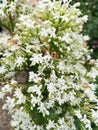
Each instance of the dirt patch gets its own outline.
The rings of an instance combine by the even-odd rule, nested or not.
[[[7,111],[3,110],[2,111],[2,106],[4,102],[4,100],[0,100],[0,130],[12,130],[10,123],[10,116],[9,116]]]

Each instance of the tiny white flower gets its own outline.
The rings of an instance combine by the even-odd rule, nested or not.
[[[60,13],[59,12],[55,12],[54,14],[53,12],[53,18],[57,20],[60,18]]]
[[[17,59],[15,61],[15,65],[18,67],[23,65],[23,64],[26,60],[26,59],[20,56],[21,57],[17,57]]]
[[[59,71],[60,69],[63,73],[65,69],[65,65],[64,61],[60,61],[57,67],[58,69],[59,67]]]
[[[39,86],[35,85],[34,86],[30,86],[28,89],[28,92],[34,93],[38,94],[39,97],[41,95],[41,91],[42,85]]]
[[[38,108],[39,112],[40,112],[44,115],[42,116],[49,115],[49,112],[46,107],[44,103],[40,103],[40,106]]]
[[[15,13],[16,9],[16,6],[14,2],[11,2],[9,6],[9,9],[6,11],[11,12],[12,15],[14,16],[16,12]]]
[[[55,38],[56,36],[55,31],[57,30],[54,28],[48,28],[47,31],[50,36],[51,37]]]
[[[37,97],[32,94],[31,93],[31,98],[32,108],[33,110],[33,106],[34,108],[36,104],[40,104],[41,100],[41,97],[37,96]]]
[[[56,88],[54,84],[55,83],[50,82],[49,84],[45,84],[47,85],[47,89],[49,93],[49,95],[50,95],[56,92]]]
[[[33,54],[31,58],[30,57],[31,65],[31,66],[36,64],[37,63],[42,63],[43,61],[43,59],[42,54]]]
[[[93,109],[92,111],[92,116],[96,123],[97,125],[98,123],[98,110],[94,111]]]
[[[74,66],[77,71],[81,73],[79,74],[85,75],[87,71],[85,67],[81,64],[78,63]]]
[[[47,37],[48,36],[48,32],[47,29],[42,28],[40,32],[40,36],[43,37]]]
[[[98,71],[94,68],[92,68],[90,72],[87,73],[87,77],[88,76],[91,78],[95,79],[98,74]]]
[[[19,49],[19,46],[17,45],[12,45],[14,46],[10,46],[9,50],[13,51],[13,52]]]
[[[85,124],[85,128],[89,129],[87,130],[92,130],[91,125],[91,123],[89,119],[88,120],[86,114],[84,114],[83,118],[80,120]]]
[[[10,84],[12,85],[16,85],[18,82],[16,80],[12,79],[11,80]]]
[[[67,43],[71,43],[72,41],[72,40],[69,33],[67,33],[62,37],[62,41],[66,41]]]
[[[7,85],[4,85],[1,89],[3,93],[5,93],[10,92],[11,94],[12,89],[10,85],[9,84],[5,84]]]
[[[88,35],[84,35],[86,36],[83,36],[83,38],[85,41],[90,40],[90,37]]]
[[[42,80],[42,77],[41,79],[40,75],[37,74],[32,71],[30,72],[29,73],[29,81],[32,82],[32,81],[36,83]]]
[[[7,98],[3,106],[3,109],[5,109],[9,111],[11,114],[13,112],[13,108],[14,108],[16,104],[15,103],[15,99],[8,96],[7,97]]]
[[[87,22],[88,18],[88,16],[86,15],[82,17],[82,20],[85,22]]]
[[[63,118],[59,118],[58,122],[60,125],[65,123],[65,121],[64,116]]]
[[[62,113],[62,108],[61,107],[57,107],[57,111],[56,109],[55,113],[58,114]]]
[[[18,99],[16,104],[20,104],[25,103],[26,99],[26,98],[25,94],[24,96],[20,88],[16,88],[14,94],[14,96]]]
[[[19,19],[19,20],[23,22],[21,23],[27,26],[25,27],[32,28],[34,29],[35,27],[34,26],[35,22],[31,19],[33,18],[29,18],[32,16],[28,15],[24,15],[22,14]]]
[[[75,114],[80,120],[82,117],[82,115],[80,110],[75,110]]]
[[[5,66],[1,66],[0,69],[0,73],[2,74],[6,72],[6,70]]]
[[[63,21],[67,22],[68,24],[69,20],[68,18],[65,14],[65,16],[61,16],[62,20]]]
[[[91,101],[96,101],[96,99],[95,92],[92,90],[88,88],[83,92],[89,97],[90,102]]]
[[[49,121],[46,127],[47,130],[51,130],[53,127],[55,130],[55,125],[54,121],[49,120]]]

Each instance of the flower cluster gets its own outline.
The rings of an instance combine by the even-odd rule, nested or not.
[[[81,16],[81,11],[78,9],[79,3],[72,5],[71,6],[69,0],[64,0],[63,6],[60,1],[41,0],[37,2],[31,3],[26,0],[4,0],[0,7],[0,23],[3,29],[2,33],[0,33],[0,55],[2,55],[0,62],[0,74],[3,78],[2,82],[2,86],[0,94],[0,98],[4,98],[5,95],[7,95],[3,109],[7,109],[12,117],[11,125],[14,127],[14,130],[76,130],[83,129],[92,130],[92,125],[94,124],[98,125],[98,100],[95,94],[96,85],[95,82],[96,77],[98,74],[98,60],[93,60],[90,55],[92,51],[88,49],[86,42],[88,40],[88,36],[83,36],[81,32],[83,23],[87,21],[87,16]],[[76,121],[79,123],[78,129],[76,123]],[[12,96],[7,96],[9,92]]]

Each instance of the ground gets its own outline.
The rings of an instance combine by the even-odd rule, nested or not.
[[[7,111],[3,110],[2,109],[3,103],[4,105],[4,99],[1,100],[0,98],[0,130],[14,130],[11,128],[10,121],[10,116],[9,116]],[[2,82],[1,77],[0,78],[0,82]],[[0,87],[1,88],[1,84]],[[1,89],[0,90],[1,92]]]
[[[4,100],[0,100],[0,130],[12,130],[11,126],[10,125],[10,117],[8,115],[7,111],[2,110],[2,106],[4,102]]]

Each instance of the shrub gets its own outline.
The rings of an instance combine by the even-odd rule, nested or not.
[[[0,11],[0,18],[1,27],[4,28],[0,36],[0,49],[2,57],[0,61],[0,72],[3,78],[2,82],[2,86],[0,94],[0,98],[4,98],[7,94],[6,99],[3,108],[8,110],[12,118],[11,124],[15,130],[86,130],[84,129],[92,130],[93,124],[98,125],[98,100],[95,94],[96,85],[95,83],[95,79],[98,74],[98,60],[91,59],[91,55],[92,50],[89,50],[86,41],[88,37],[82,35],[82,27],[83,23],[87,21],[87,16],[81,16],[81,11],[78,9],[79,3],[71,5],[68,0],[62,5],[60,1],[56,2],[52,2],[49,0],[44,0],[37,2],[31,4],[28,0],[8,0],[1,4]],[[11,97],[7,95],[8,93],[12,95]],[[78,121],[79,126],[75,125]]]

